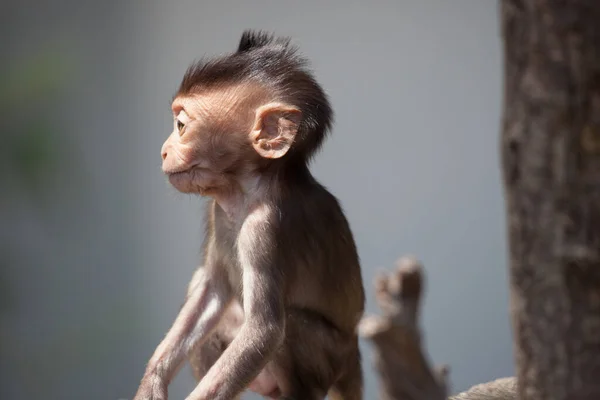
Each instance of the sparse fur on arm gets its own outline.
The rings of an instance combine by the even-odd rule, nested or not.
[[[238,238],[237,246],[240,260],[243,270],[243,287],[252,289],[243,292],[244,309],[247,316],[237,335],[223,354],[211,368],[187,400],[198,400],[202,399],[227,400],[236,395],[247,386],[263,367],[282,342],[285,328],[285,317],[283,299],[283,278],[280,271],[271,259],[274,240],[270,226],[271,210],[267,205],[262,204],[254,208],[245,219]],[[234,382],[236,386],[228,386],[227,382]]]

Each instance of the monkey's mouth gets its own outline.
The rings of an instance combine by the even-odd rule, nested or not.
[[[170,183],[174,185],[178,183],[180,183],[184,180],[190,180],[192,177],[192,170],[188,169],[188,170],[174,172],[166,173],[168,179]]]
[[[191,168],[186,170],[174,172],[167,172],[166,174],[169,180],[174,179],[178,179],[178,177],[185,176],[189,176],[191,172]]]
[[[181,171],[166,173],[170,184],[182,193],[196,193],[202,195],[207,195],[216,188],[209,183],[201,169],[197,167],[194,167]]]

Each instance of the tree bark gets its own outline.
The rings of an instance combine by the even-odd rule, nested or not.
[[[501,4],[505,60],[505,89],[503,131],[501,140],[503,173],[508,215],[512,320],[518,381],[519,399],[600,399],[600,0],[505,0]]]

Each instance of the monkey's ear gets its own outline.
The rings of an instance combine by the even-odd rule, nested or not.
[[[302,115],[299,109],[290,105],[279,103],[270,103],[257,109],[254,125],[250,137],[254,148],[260,156],[273,159],[282,157],[287,153],[293,143],[298,130]]]

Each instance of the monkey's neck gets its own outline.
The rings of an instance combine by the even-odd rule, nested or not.
[[[251,208],[258,203],[276,201],[276,199],[288,192],[291,187],[295,187],[314,184],[315,180],[306,164],[302,163],[300,164],[295,164],[287,168],[282,168],[272,169],[267,171],[263,170],[258,174],[247,174],[242,178],[230,184],[226,191],[221,191],[211,195],[219,206],[223,209],[230,221],[241,221]]]
[[[217,204],[225,213],[230,221],[238,221],[242,219],[243,215],[247,214],[249,208],[251,204],[258,202],[267,194],[264,189],[263,178],[259,176],[248,175],[230,185],[226,191],[220,191],[210,196],[215,200]]]

